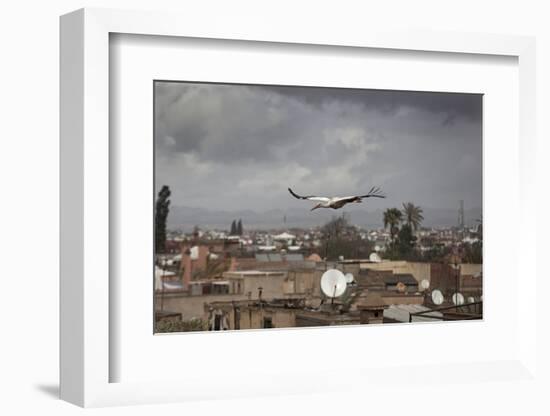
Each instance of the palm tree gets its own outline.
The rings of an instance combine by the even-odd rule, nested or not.
[[[406,220],[406,224],[410,226],[413,230],[417,230],[420,226],[420,225],[424,218],[422,214],[423,210],[419,206],[415,206],[412,202],[403,203],[403,214]]]
[[[395,208],[388,208],[384,213],[384,219],[383,217],[384,224],[384,228],[389,228],[392,243],[394,243],[397,234],[399,230],[398,226],[402,220],[403,213],[399,209]]]

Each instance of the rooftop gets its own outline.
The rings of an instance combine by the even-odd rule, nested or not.
[[[388,275],[384,276],[384,282],[387,284],[396,284],[400,282],[401,282],[407,285],[417,285],[418,283],[416,279],[414,278],[412,274],[394,274],[392,275]]]
[[[251,276],[265,277],[276,276],[280,276],[286,273],[283,271],[273,271],[253,270],[245,270],[241,271],[228,271],[223,273],[224,278]]]

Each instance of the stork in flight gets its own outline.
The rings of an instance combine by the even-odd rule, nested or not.
[[[287,188],[291,195],[298,199],[302,199],[307,200],[319,202],[310,210],[312,211],[318,208],[328,208],[337,209],[341,208],[348,203],[361,203],[363,198],[369,198],[373,197],[380,198],[385,198],[385,196],[378,187],[372,187],[369,192],[365,195],[359,195],[342,197],[338,197],[308,196],[301,196],[293,192],[291,188]]]

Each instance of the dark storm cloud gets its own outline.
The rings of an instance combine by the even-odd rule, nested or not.
[[[286,188],[292,186],[305,193],[348,194],[365,191],[373,185],[383,186],[389,199],[377,202],[377,207],[398,206],[404,201],[413,201],[426,207],[441,208],[455,207],[459,199],[464,199],[467,206],[481,206],[481,95],[347,89],[174,83],[155,83],[155,122],[156,184],[169,184],[173,190],[173,204],[202,207],[247,208],[258,210],[295,208],[297,202],[288,196]]]
[[[479,94],[446,93],[403,91],[377,90],[326,88],[303,88],[287,86],[270,86],[265,89],[321,107],[325,103],[332,101],[347,102],[355,102],[369,109],[374,109],[384,113],[395,113],[400,107],[411,107],[425,110],[429,112],[447,114],[444,123],[452,118],[463,117],[480,122],[482,113],[482,102]]]
[[[257,160],[268,161],[283,155],[278,154],[284,146],[296,140],[305,127],[298,115],[308,116],[299,103],[280,105],[280,97],[264,93],[258,94],[255,88],[246,86],[202,85],[169,84],[174,92],[180,90],[176,96],[165,91],[157,97],[157,121],[156,125],[157,149],[161,151],[166,150],[172,154],[180,152],[184,153],[195,152],[207,160],[224,161],[228,163],[236,163],[248,160]],[[168,88],[161,84],[164,91]]]

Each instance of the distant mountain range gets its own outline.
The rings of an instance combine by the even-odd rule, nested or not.
[[[285,210],[275,209],[260,212],[249,210],[226,211],[182,206],[172,206],[168,218],[168,229],[190,231],[196,225],[203,228],[228,230],[232,221],[242,219],[244,228],[262,229],[299,227],[306,228],[320,226],[327,222],[334,216],[338,216],[345,212],[351,223],[355,224],[364,228],[379,228],[383,226],[383,209],[369,210],[353,207],[341,210],[323,209],[310,212],[308,208],[297,208]],[[424,221],[423,225],[429,227],[435,226],[444,227],[457,225],[458,214],[457,209],[439,209],[423,208]],[[464,211],[465,225],[470,226],[475,224],[475,220],[481,218],[482,209],[478,207]],[[286,216],[286,225],[284,221]]]

